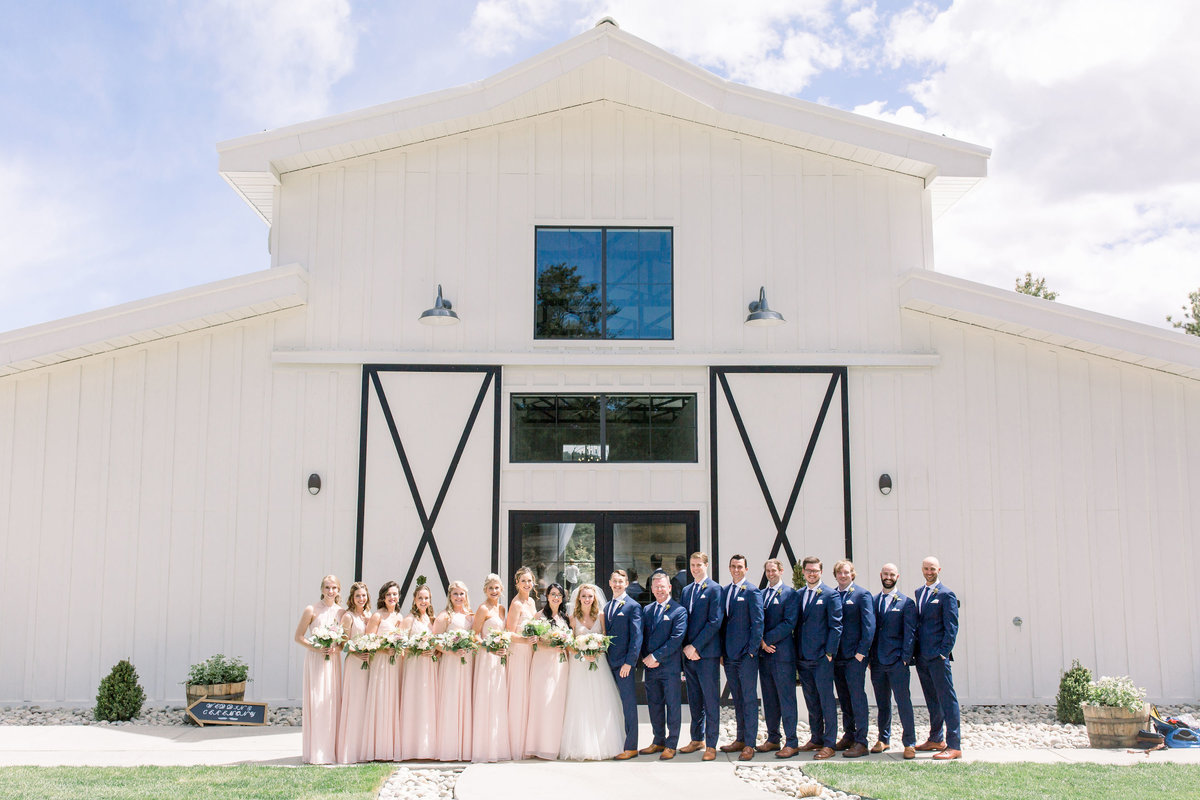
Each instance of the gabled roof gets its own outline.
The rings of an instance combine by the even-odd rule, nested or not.
[[[135,345],[305,304],[307,295],[307,272],[298,266],[284,266],[223,280],[0,334],[0,377]]]
[[[1015,291],[1001,289],[964,279],[923,270],[916,270],[901,275],[899,287],[900,302],[903,308],[1144,367],[1200,380],[1200,338],[1025,295]]]
[[[592,102],[609,101],[918,177],[932,187],[934,214],[940,213],[985,176],[990,149],[727,81],[623,31],[610,22],[601,22],[595,28],[487,79],[467,85],[219,143],[219,172],[266,222],[271,223],[273,192],[283,174]]]

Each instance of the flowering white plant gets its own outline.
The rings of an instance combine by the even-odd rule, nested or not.
[[[1082,705],[1087,705],[1120,708],[1133,712],[1141,711],[1144,707],[1146,692],[1144,688],[1136,687],[1129,676],[1114,677],[1102,676],[1099,680],[1091,682],[1085,691],[1085,695]]]

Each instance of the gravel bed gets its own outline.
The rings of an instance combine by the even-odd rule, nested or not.
[[[86,725],[119,726],[135,725],[180,726],[193,724],[187,716],[184,705],[144,707],[140,715],[129,721],[109,722],[95,720],[93,707],[56,708],[32,705],[0,707],[0,725]],[[302,715],[301,706],[276,706],[268,705],[267,726],[300,726]]]
[[[734,768],[737,777],[763,791],[793,797],[814,797],[826,800],[860,800],[859,796],[836,790],[825,786],[803,772],[801,766],[793,764],[771,766],[738,766]]]
[[[400,766],[389,778],[378,794],[379,800],[418,800],[422,798],[438,798],[444,800],[452,800],[454,796],[454,789],[458,776],[463,772],[463,768],[444,769],[438,768],[414,769]]]

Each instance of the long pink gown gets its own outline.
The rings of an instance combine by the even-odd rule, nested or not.
[[[436,759],[443,761],[470,761],[472,753],[472,696],[475,652],[466,655],[467,663],[462,665],[460,658],[443,655],[439,660],[438,667],[437,731]],[[451,613],[447,630],[466,630],[470,628],[467,615],[462,613]]]
[[[507,668],[501,664],[501,657],[481,649],[477,654],[474,671],[473,712],[471,758],[472,762],[493,762],[510,759],[508,708]],[[489,617],[482,625],[482,637],[494,630],[504,630],[503,618]]]
[[[558,757],[562,733],[568,682],[568,670],[570,655],[542,643],[532,657],[529,684],[529,705],[530,711],[526,728],[525,751],[524,755],[553,760]],[[557,618],[552,625],[567,631],[568,624]]]
[[[310,649],[305,656],[303,676],[302,721],[302,755],[304,763],[329,764],[336,762],[337,730],[341,697],[342,659],[340,653],[333,653],[327,662],[325,653]],[[305,632],[306,639],[320,626],[337,626],[344,607],[319,604],[316,608],[317,613]]]
[[[364,745],[369,669],[361,669],[364,663],[354,654],[349,654],[342,667],[343,673],[341,707],[339,718],[337,745],[336,750],[338,763],[349,764],[367,760]],[[361,636],[365,633],[366,620],[353,614],[347,614],[351,619],[349,635],[351,639]]]
[[[371,657],[365,714],[364,760],[393,761],[399,757],[401,741],[401,676],[404,659],[396,653],[394,665],[390,660],[390,651],[380,651]],[[385,636],[397,628],[401,619],[397,612],[384,617],[381,621],[377,633]]]
[[[402,717],[401,722],[401,760],[437,759],[437,675],[438,663],[430,656],[409,656],[405,661],[401,698]],[[432,633],[432,622],[424,619],[414,619],[409,634]],[[459,656],[454,654],[444,654],[439,658],[459,661]]]
[[[509,740],[512,760],[520,760],[524,758],[527,723],[529,712],[529,683],[533,652],[531,643],[515,641],[525,623],[534,617],[523,608],[514,633],[514,642],[508,657],[508,706]]]

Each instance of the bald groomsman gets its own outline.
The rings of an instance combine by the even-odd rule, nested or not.
[[[790,758],[799,752],[797,733],[796,659],[793,641],[794,630],[799,618],[799,593],[783,580],[784,566],[780,559],[769,559],[763,567],[768,584],[764,591],[764,623],[759,672],[767,736],[767,741],[755,747],[758,752],[776,751],[776,758]],[[781,738],[780,727],[781,720],[783,733]]]
[[[915,656],[918,676],[929,712],[930,720],[930,734],[928,740],[914,749],[920,751],[935,751],[933,759],[946,760],[961,758],[960,708],[953,683],[951,665],[958,627],[958,602],[954,593],[940,582],[941,565],[937,558],[930,555],[921,563],[925,585],[916,590],[917,619]]]
[[[833,682],[833,658],[837,655],[842,629],[842,607],[838,593],[822,583],[823,564],[818,557],[808,556],[801,562],[806,585],[801,592],[800,620],[796,628],[795,642],[800,681],[809,716],[811,738],[800,750],[815,750],[813,760],[822,760],[834,756],[837,736],[837,710]]]
[[[908,759],[916,758],[914,713],[910,692],[910,665],[913,657],[917,620],[916,606],[913,600],[901,594],[897,587],[899,575],[897,567],[889,563],[881,568],[880,579],[883,589],[875,599],[876,631],[870,658],[871,679],[877,705],[879,738],[871,749],[872,754],[889,750],[891,731],[891,700],[894,696],[902,730],[903,758]]]
[[[865,690],[867,661],[874,638],[876,622],[872,596],[868,590],[854,583],[856,574],[853,563],[848,560],[840,560],[834,564],[834,576],[837,582],[837,592],[842,602],[842,632],[837,655],[834,660],[834,682],[842,712],[844,736],[836,745],[836,750],[844,750],[843,756],[848,759],[868,755],[867,739],[869,715],[867,695]]]

